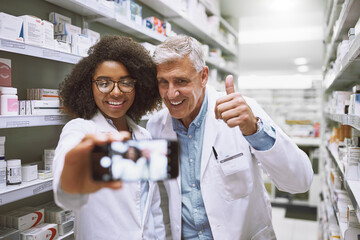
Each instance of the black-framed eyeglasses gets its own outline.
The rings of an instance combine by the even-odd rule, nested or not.
[[[120,91],[124,93],[128,93],[132,92],[135,88],[135,86],[136,80],[131,78],[125,78],[127,79],[122,79],[119,81],[115,81],[108,79],[101,79],[93,80],[95,83],[98,89],[101,93],[108,93],[112,92],[115,86],[116,83]]]

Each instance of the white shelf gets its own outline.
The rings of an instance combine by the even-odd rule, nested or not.
[[[321,143],[321,139],[318,137],[319,138],[309,137],[291,137],[291,138],[297,145],[301,147],[319,147]]]
[[[239,72],[236,70],[226,66],[220,66],[218,61],[215,60],[217,59],[209,58],[209,57],[205,59],[205,60],[207,64],[212,66],[216,68],[220,71],[226,73],[228,73],[234,75],[234,77],[235,77],[239,76]]]
[[[56,240],[59,240],[64,239],[74,234],[74,232],[72,231],[64,235],[62,235],[57,237]]]
[[[324,83],[325,88],[328,90],[331,88],[334,88],[346,85],[347,84],[354,83],[358,81],[358,77],[356,75],[360,73],[360,63],[359,59],[360,51],[360,33],[355,39],[349,50],[344,57],[341,62],[341,64],[338,72],[334,73],[334,74],[335,75],[326,77]]]
[[[148,41],[152,43],[157,44],[165,40],[166,37],[149,29],[130,20],[125,18],[115,18],[115,10],[106,8],[105,6],[93,0],[45,0],[55,5],[59,6],[88,18],[91,21],[95,21],[100,22],[106,25],[130,34],[137,38]]]
[[[0,116],[0,129],[11,128],[28,127],[41,126],[62,125],[66,123],[70,118],[66,115],[20,115],[16,116]]]
[[[211,45],[214,47],[219,47],[224,53],[232,55],[236,57],[238,54],[237,49],[234,49],[227,46],[227,44],[220,39],[215,36],[213,36],[206,31],[206,26],[202,27],[199,26],[192,20],[183,12],[178,9],[173,5],[167,1],[163,0],[140,0],[140,2],[144,4],[158,12],[171,22],[176,24],[204,43]]]
[[[68,63],[72,64],[76,64],[82,57],[77,55],[62,52],[47,48],[35,46],[19,42],[8,40],[1,38],[0,39],[0,51],[4,51],[25,55],[42,58],[56,61]]]
[[[328,25],[327,24],[325,28],[324,35],[325,39],[327,39],[331,34],[333,30],[333,27],[335,23],[338,18],[337,14],[338,16],[339,9],[341,5],[344,1],[342,0],[334,0],[330,14],[330,17]]]
[[[332,120],[340,123],[343,125],[349,125],[360,131],[360,116],[356,115],[340,114],[333,114],[327,113],[323,115]]]
[[[28,182],[24,182],[18,185],[10,185],[6,186],[6,188],[0,190],[0,205],[2,205],[16,201],[22,199],[29,197],[52,190],[53,189],[52,184],[52,178],[50,179],[43,180],[39,179]]]

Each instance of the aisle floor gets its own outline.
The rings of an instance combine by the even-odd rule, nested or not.
[[[278,240],[318,240],[318,221],[302,220],[290,218],[285,218],[286,209],[282,207],[273,207],[272,210],[273,225]]]

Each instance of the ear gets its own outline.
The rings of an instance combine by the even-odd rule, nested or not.
[[[202,87],[204,87],[204,89],[206,85],[208,80],[209,72],[209,68],[206,66],[205,66],[202,71],[202,77],[201,75]]]

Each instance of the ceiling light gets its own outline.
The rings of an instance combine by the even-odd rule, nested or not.
[[[303,57],[298,57],[300,58],[295,58],[294,60],[294,64],[297,65],[304,65],[308,63],[308,60],[307,59]]]
[[[303,66],[298,66],[297,69],[298,72],[304,73],[309,71],[309,67],[306,65],[301,65]]]

